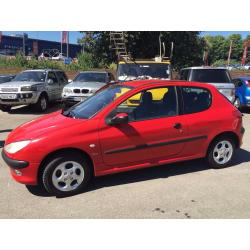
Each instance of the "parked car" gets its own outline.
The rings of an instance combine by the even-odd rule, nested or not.
[[[233,83],[235,84],[236,90],[236,96],[234,104],[238,109],[241,109],[245,107],[250,107],[250,77],[239,77],[241,78],[233,79]]]
[[[8,82],[12,81],[15,77],[15,75],[9,74],[7,75],[0,75],[0,84],[7,82]]]
[[[68,82],[67,76],[62,70],[43,69],[37,70],[28,70],[24,71],[18,74],[11,82],[0,84],[0,109],[7,112],[10,111],[11,107],[21,105],[34,105],[37,110],[42,112],[46,110],[48,107],[49,102],[61,99],[61,95],[63,88]]]
[[[244,129],[242,125],[242,114],[225,98],[224,98],[213,85],[189,82],[161,80],[143,80],[110,85],[91,97],[63,112],[61,111],[55,112],[20,126],[9,134],[2,151],[3,160],[10,166],[11,174],[16,181],[28,185],[42,185],[49,193],[59,196],[76,194],[86,187],[92,177],[110,174],[158,165],[199,158],[206,158],[211,167],[222,168],[230,165],[236,149],[241,146]],[[161,100],[153,98],[151,91],[159,88],[167,90]],[[140,103],[135,106],[130,104],[129,100],[140,93],[141,95]]]
[[[84,100],[92,95],[97,91],[108,83],[114,81],[114,77],[111,72],[103,71],[83,71],[85,72],[80,72],[74,79],[74,80],[64,87],[62,94],[62,98],[63,102],[66,107],[72,106],[72,105]]]
[[[234,103],[235,97],[235,87],[233,83],[230,75],[227,69],[222,67],[189,67],[191,68],[187,68],[181,69],[180,74],[180,80],[193,81],[207,83],[214,85],[215,87],[233,103]]]
[[[250,70],[250,63],[246,63],[248,64],[242,65],[242,69],[249,70]]]

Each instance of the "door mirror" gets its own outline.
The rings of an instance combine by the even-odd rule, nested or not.
[[[126,113],[120,113],[116,114],[113,118],[112,117],[108,123],[109,125],[113,125],[124,124],[128,123],[128,114]]]
[[[49,84],[53,84],[54,83],[53,79],[48,79],[47,82]]]

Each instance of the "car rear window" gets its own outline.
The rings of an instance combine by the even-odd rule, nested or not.
[[[227,70],[225,69],[193,69],[192,72],[191,77],[191,81],[203,82],[208,83],[230,83],[232,82],[229,74]]]
[[[212,101],[212,97],[210,91],[204,88],[194,87],[182,87],[182,93],[184,105],[183,109],[184,113],[184,114],[188,114],[200,112],[206,110],[210,107]]]

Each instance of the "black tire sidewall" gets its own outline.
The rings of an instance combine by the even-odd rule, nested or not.
[[[36,108],[39,112],[45,112],[48,108],[48,99],[46,95],[45,94],[41,94],[39,98],[37,103],[35,104]],[[44,97],[46,101],[46,109],[43,110],[41,106],[41,101]]]
[[[47,192],[56,196],[70,196],[78,193],[84,189],[87,185],[89,181],[91,176],[90,165],[89,161],[85,159],[86,158],[81,156],[78,154],[74,154],[70,153],[68,154],[60,155],[56,156],[47,163],[42,174],[42,182]],[[66,192],[57,189],[53,184],[52,179],[52,175],[56,167],[60,164],[67,161],[74,161],[79,163],[82,167],[84,171],[84,179],[82,183],[75,189],[71,191],[64,191]]]
[[[207,161],[210,167],[215,168],[224,168],[230,166],[231,163],[233,159],[235,152],[235,143],[232,138],[224,136],[220,136],[222,137],[219,137],[213,141],[209,148],[207,156]],[[229,141],[231,144],[233,148],[233,151],[231,159],[227,162],[223,164],[219,164],[214,160],[213,153],[215,146],[221,141]]]

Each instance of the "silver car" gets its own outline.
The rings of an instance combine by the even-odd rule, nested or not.
[[[20,73],[10,82],[1,84],[0,87],[0,109],[3,111],[10,111],[11,107],[21,105],[34,105],[37,110],[42,112],[46,110],[48,107],[49,102],[54,101],[61,99],[61,94],[64,87],[68,82],[67,77],[64,72],[59,70],[45,69],[41,69],[37,70],[27,70]]]
[[[234,103],[235,97],[235,86],[232,82],[232,80],[229,73],[227,69],[223,67],[188,67],[190,68],[185,68],[181,69],[180,74],[180,79],[182,80],[199,82],[208,83],[213,85],[224,95],[233,103]]]
[[[114,81],[114,77],[113,76],[110,72],[102,71],[83,71],[85,72],[80,72],[74,79],[74,80],[64,87],[62,95],[62,100],[65,105],[67,107],[72,105],[78,102],[82,101],[91,96],[98,90],[104,86],[108,83]]]

